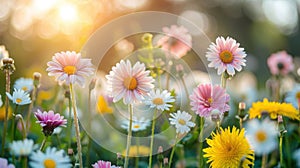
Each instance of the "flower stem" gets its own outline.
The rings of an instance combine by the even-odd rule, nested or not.
[[[267,161],[268,159],[267,160],[268,156],[269,155],[265,154],[262,156],[262,161],[261,168],[266,168]]]
[[[35,86],[34,85],[31,98],[32,100],[29,106],[28,111],[26,125],[26,134],[29,130],[29,127],[31,115],[32,110],[35,103],[37,92],[37,87]]]
[[[172,148],[172,149],[169,162],[169,168],[171,168],[172,162],[172,161],[176,147],[177,141],[177,134],[175,138],[175,143],[173,147]]]
[[[45,136],[40,147],[40,151],[43,151],[44,148],[48,138],[48,136]]]
[[[4,156],[4,149],[6,137],[7,128],[8,120],[8,115],[9,101],[8,96],[6,96],[5,101],[5,110],[4,125],[2,139],[1,152],[1,156]],[[10,93],[10,74],[9,70],[5,70],[6,82],[6,92]]]
[[[23,135],[23,139],[27,138],[26,137],[26,129],[24,120],[22,116],[23,115],[17,114],[16,117],[19,121],[20,120],[22,128]]]
[[[148,168],[152,168],[152,162],[153,148],[154,138],[155,124],[157,112],[158,111],[157,109],[155,110],[154,111],[152,123],[151,136],[150,149],[149,164]]]
[[[23,157],[22,161],[23,159],[23,168],[27,168],[28,163],[27,165],[28,160],[26,156],[24,157]]]
[[[203,167],[204,166],[203,157],[203,144],[202,140],[203,138],[203,134],[204,118],[202,117],[200,117],[199,133],[199,140],[198,138],[199,144],[199,151],[198,155],[199,154],[198,158],[199,160],[198,165],[199,163],[199,168]]]
[[[80,132],[78,119],[77,114],[77,109],[75,95],[73,90],[73,86],[74,85],[70,84],[70,94],[72,95],[70,95],[72,103],[74,116],[74,122],[76,135],[77,145],[77,150],[79,162],[79,167],[82,168],[83,168],[82,153],[81,145]]]
[[[280,135],[279,140],[279,147],[280,161],[280,167],[283,167],[284,163],[283,156],[283,143],[282,145],[283,141],[283,137],[284,136]]]
[[[225,89],[226,89],[226,85],[228,77],[228,75],[226,71],[222,73],[221,80],[221,87]]]
[[[68,123],[67,129],[68,127],[67,132],[68,135],[66,136],[69,137],[68,140],[68,148],[71,148],[71,143],[72,137],[71,139],[72,133],[72,102],[70,97],[68,97],[69,103],[68,101],[69,109],[68,121],[67,125]]]
[[[18,104],[17,106],[16,104],[15,109],[12,115],[12,130],[11,131],[12,135],[11,142],[14,141],[16,128],[15,122],[17,110],[18,108]]]
[[[185,82],[183,78],[183,75],[181,78],[184,88],[188,102],[190,99],[189,98],[189,95],[187,87]],[[188,104],[189,104],[190,103],[188,103]]]
[[[127,138],[126,153],[125,159],[124,168],[128,168],[129,156],[129,152],[131,144],[132,130],[132,125],[133,109],[133,105],[131,104],[129,104],[129,112],[130,116],[129,127]]]

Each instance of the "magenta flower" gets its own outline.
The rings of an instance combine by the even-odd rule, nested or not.
[[[193,92],[193,93],[190,97],[191,101],[190,105],[192,106],[192,110],[197,114],[202,117],[208,117],[211,115],[211,111],[215,109],[217,109],[222,113],[229,111],[230,108],[228,104],[230,98],[229,96],[223,88],[219,86],[213,86],[209,84],[202,84],[195,88]]]
[[[185,27],[181,26],[179,27],[175,25],[173,25],[169,28],[167,27],[163,27],[163,32],[167,35],[158,40],[157,45],[162,47],[161,48],[163,49],[170,52],[172,54],[178,59],[182,57],[187,54],[187,52],[191,49],[192,45],[192,37],[188,32],[188,31]]]
[[[47,63],[48,67],[46,70],[48,71],[48,75],[51,76],[55,76],[56,80],[61,84],[65,82],[67,85],[77,83],[82,86],[84,85],[84,80],[85,82],[84,76],[88,76],[93,74],[94,73],[94,69],[90,59],[85,59],[81,58],[81,54],[79,53],[67,51],[67,52],[56,53],[52,58],[52,60]]]
[[[34,113],[38,121],[35,122],[38,123],[43,127],[43,132],[45,135],[46,136],[52,135],[53,132],[55,128],[62,126],[65,127],[67,122],[67,120],[63,118],[65,117],[57,113],[55,115],[54,111],[51,110],[48,112],[45,111],[43,112],[38,109],[37,112]]]
[[[270,56],[267,61],[267,63],[271,72],[273,75],[277,75],[281,74],[282,75],[286,75],[294,69],[293,58],[285,51],[282,51],[275,53]]]
[[[212,67],[216,69],[218,69],[218,75],[222,75],[221,74],[226,71],[228,74],[233,76],[235,74],[235,70],[240,71],[242,70],[242,66],[246,66],[245,61],[246,53],[244,52],[244,48],[239,48],[240,44],[236,42],[237,41],[233,39],[229,37],[228,36],[225,40],[224,37],[218,37],[216,40],[216,44],[214,43],[211,44],[208,49],[209,50],[206,54],[207,59],[211,62],[208,65],[208,67]]]
[[[100,160],[98,161],[94,164],[93,165],[92,164],[93,168],[119,168],[119,167],[112,165],[111,166],[111,162],[107,161]]]
[[[116,64],[117,65],[112,68],[112,71],[110,71],[109,75],[105,75],[108,80],[108,88],[111,93],[111,95],[113,98],[113,102],[116,102],[123,98],[123,102],[126,104],[131,104],[142,100],[143,96],[144,96],[155,86],[153,85],[154,79],[150,76],[149,75],[150,71],[146,71],[145,69],[145,65],[138,62],[132,67],[130,62],[128,59],[125,63],[125,61],[121,60],[121,62]]]

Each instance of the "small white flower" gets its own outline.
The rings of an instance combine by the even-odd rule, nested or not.
[[[145,119],[146,118],[141,117],[143,118],[137,119],[134,117],[132,123],[132,131],[135,132],[144,130],[150,125],[150,121]],[[127,130],[129,129],[129,120],[124,120],[122,123],[121,127]]]
[[[267,119],[266,119],[261,122],[257,119],[253,119],[247,123],[246,128],[247,132],[246,133],[246,137],[247,137],[249,141],[251,146],[253,147],[256,154],[259,155],[267,154],[273,151],[277,147],[277,143],[278,131],[277,131],[275,123]]]
[[[10,151],[12,155],[17,156],[26,156],[30,155],[33,150],[38,146],[34,145],[34,141],[30,139],[23,139],[25,140],[13,141],[10,145],[10,150],[12,151]]]
[[[171,118],[169,118],[170,122],[171,125],[175,125],[176,129],[176,133],[184,134],[189,132],[190,131],[190,127],[194,127],[195,125],[195,123],[191,122],[192,116],[188,113],[187,112],[178,110],[177,113],[171,113]]]
[[[14,89],[13,95],[9,94],[11,93],[6,92],[6,94],[10,100],[14,101],[12,102],[18,105],[25,105],[31,103],[31,100],[29,94],[23,90],[19,89]]]
[[[20,78],[16,80],[14,84],[14,88],[24,90],[25,92],[29,92],[33,90],[33,79],[29,78]]]
[[[172,105],[168,103],[171,103],[175,101],[175,100],[171,94],[171,93],[166,90],[165,90],[161,92],[158,88],[156,91],[152,90],[145,98],[144,102],[145,104],[150,106],[150,108],[155,108],[162,111],[167,110],[169,110],[170,107],[172,107]]]
[[[57,149],[53,147],[54,148],[49,148],[51,147],[47,148],[45,153],[40,152],[42,151],[33,152],[31,156],[30,157],[30,163],[29,163],[32,168],[47,168],[51,167],[64,168],[70,168],[73,166],[70,164],[70,160],[68,156],[64,154],[64,151],[62,150],[57,151]]]
[[[296,161],[298,167],[300,167],[300,149],[298,149],[294,152],[293,157]]]

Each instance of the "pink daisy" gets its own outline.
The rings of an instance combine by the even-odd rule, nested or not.
[[[190,97],[191,101],[190,105],[192,106],[192,110],[197,114],[202,117],[209,117],[211,113],[212,110],[217,109],[222,113],[229,111],[230,108],[228,104],[230,98],[229,96],[222,87],[218,86],[213,86],[209,84],[202,84],[195,88],[193,92],[193,93]]]
[[[285,51],[282,51],[275,53],[270,56],[267,61],[267,63],[271,72],[273,75],[277,75],[281,74],[282,75],[286,75],[294,69],[293,58]]]
[[[112,165],[111,166],[111,162],[107,161],[100,160],[98,161],[94,164],[93,165],[92,164],[93,168],[119,168],[119,167]]]
[[[56,80],[61,84],[65,81],[67,85],[77,83],[82,86],[84,85],[84,76],[88,76],[93,74],[94,73],[94,69],[90,59],[85,59],[81,58],[81,54],[79,53],[67,51],[67,52],[56,53],[52,58],[52,61],[47,62],[48,68],[45,70],[48,71],[48,76],[55,76]]]
[[[110,72],[106,77],[108,80],[108,84],[109,90],[111,93],[112,98],[113,96],[113,102],[116,102],[123,98],[123,102],[126,104],[131,104],[138,101],[141,101],[144,95],[145,95],[152,90],[151,89],[155,86],[152,84],[154,80],[150,75],[149,77],[150,71],[145,71],[145,65],[140,63],[141,62],[136,62],[134,66],[132,68],[131,63],[128,59],[125,63],[125,61],[121,60],[121,62],[116,64],[116,66],[114,66]]]
[[[218,69],[218,75],[220,75],[224,72],[226,71],[229,75],[233,75],[235,74],[235,70],[240,71],[242,70],[242,66],[246,66],[245,61],[246,53],[244,52],[244,48],[239,48],[240,44],[236,42],[237,41],[233,39],[229,37],[228,36],[225,40],[224,37],[218,37],[216,40],[216,44],[214,43],[211,44],[208,49],[209,50],[206,54],[207,59],[211,62],[208,65],[208,67],[212,67],[216,69]]]
[[[38,121],[35,122],[38,123],[43,127],[43,133],[47,136],[51,135],[53,133],[54,129],[60,126],[66,127],[67,120],[63,118],[65,117],[57,113],[56,114],[52,111],[51,110],[48,112],[45,111],[43,112],[38,109],[37,112],[34,113]]]
[[[167,35],[158,40],[157,45],[162,47],[161,48],[163,49],[170,52],[172,54],[178,59],[182,57],[187,54],[187,52],[191,49],[192,43],[192,37],[188,32],[188,31],[185,27],[181,26],[179,27],[175,25],[173,25],[169,28],[167,27],[163,27],[163,32]]]

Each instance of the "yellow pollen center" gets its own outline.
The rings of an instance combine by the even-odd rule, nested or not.
[[[186,125],[186,121],[182,119],[180,119],[179,118],[178,123],[182,125]]]
[[[75,74],[76,70],[77,70],[75,66],[71,66],[70,65],[66,66],[63,68],[64,72],[68,74],[68,75],[72,75]]]
[[[208,104],[209,102],[210,104],[214,101],[213,100],[212,98],[208,98],[207,102],[208,100]]]
[[[162,105],[164,102],[162,98],[156,98],[152,100],[153,104],[158,105]]]
[[[232,53],[226,50],[222,51],[219,55],[220,58],[223,63],[231,63],[233,61],[233,57]]]
[[[127,79],[126,77],[123,83],[123,84],[127,89],[132,90],[136,89],[137,87],[137,83],[138,85],[136,78],[132,77],[128,77]]]
[[[56,168],[56,162],[54,160],[50,159],[45,159],[44,162],[44,167],[47,168]]]
[[[21,98],[17,98],[16,101],[17,103],[21,103],[22,101],[22,99]]]
[[[297,92],[295,96],[298,101],[300,98],[300,92]]]
[[[266,132],[262,131],[258,131],[256,134],[256,138],[258,142],[264,142],[267,138]]]
[[[134,125],[133,128],[137,128],[136,129],[140,128],[140,125]]]
[[[27,91],[29,89],[25,86],[21,88],[23,89],[21,90]]]

